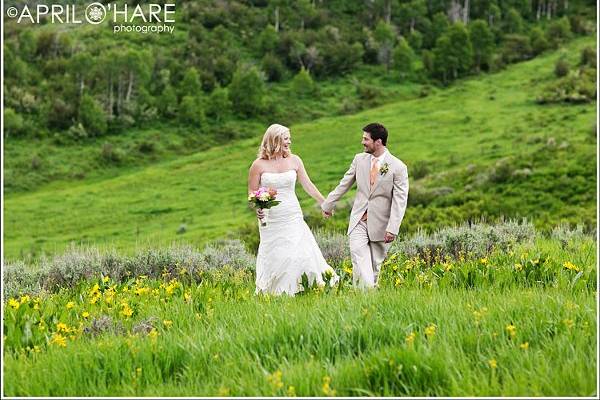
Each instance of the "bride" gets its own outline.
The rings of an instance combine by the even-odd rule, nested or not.
[[[322,274],[329,270],[333,274],[329,284],[334,285],[339,278],[325,260],[309,228],[305,222],[295,191],[296,179],[300,182],[305,191],[320,204],[324,201],[324,197],[311,181],[300,158],[290,152],[291,139],[289,128],[278,124],[272,124],[265,132],[258,153],[258,157],[249,169],[248,187],[249,191],[256,191],[260,187],[273,188],[277,190],[276,200],[282,202],[268,211],[268,218],[266,227],[259,224],[260,240],[257,258],[256,273],[256,293],[283,294],[293,295],[303,290],[301,283],[302,275],[306,274],[311,285],[314,281],[319,285],[325,285]],[[257,217],[263,217],[261,211],[257,209]]]

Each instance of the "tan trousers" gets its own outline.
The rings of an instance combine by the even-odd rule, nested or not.
[[[353,283],[356,287],[363,288],[368,288],[376,286],[381,264],[384,260],[392,243],[386,243],[382,241],[373,242],[369,239],[366,221],[361,220],[351,232],[349,236],[349,243],[353,268]]]

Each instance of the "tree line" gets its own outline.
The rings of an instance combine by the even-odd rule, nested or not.
[[[203,129],[211,123],[234,118],[258,118],[269,114],[268,87],[290,83],[296,94],[311,95],[312,80],[325,80],[356,71],[363,65],[378,65],[382,72],[402,81],[428,82],[445,85],[466,75],[501,69],[507,64],[529,59],[560,44],[574,35],[586,34],[595,29],[596,2],[565,0],[259,0],[232,1],[202,0],[177,4],[176,36],[140,37],[133,34],[116,35],[105,29],[85,30],[63,29],[47,24],[40,27],[8,27],[4,46],[5,78],[5,137],[60,132],[72,138],[94,137],[158,121],[171,121]]]

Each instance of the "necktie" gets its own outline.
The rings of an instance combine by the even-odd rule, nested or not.
[[[377,164],[378,159],[374,157],[373,156],[372,163],[372,164],[370,172],[370,180],[371,190],[375,184],[377,180],[378,171]]]

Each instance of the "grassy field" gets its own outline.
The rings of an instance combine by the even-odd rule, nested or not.
[[[482,258],[469,253],[456,259],[394,254],[384,263],[380,290],[363,293],[350,288],[352,269],[347,260],[336,267],[343,280],[337,288],[312,289],[295,298],[254,296],[252,267],[202,270],[185,263],[172,263],[148,275],[101,275],[97,269],[94,278],[48,293],[10,298],[4,308],[4,396],[374,396],[591,396],[596,394],[596,241],[582,236],[575,240],[538,239],[493,252]]]
[[[361,127],[370,120],[383,122],[390,131],[389,149],[408,164],[411,176],[411,202],[403,225],[404,229],[441,226],[474,218],[507,216],[532,218],[539,227],[550,228],[562,221],[595,227],[595,126],[596,104],[537,105],[534,100],[542,87],[553,80],[554,61],[564,52],[572,64],[578,63],[581,48],[595,44],[594,38],[582,38],[572,42],[564,49],[509,68],[501,73],[463,81],[446,90],[435,91],[427,97],[394,103],[349,116],[324,118],[291,127],[294,151],[302,157],[311,176],[324,194],[332,189],[360,148]],[[145,167],[115,171],[114,177],[90,178],[75,182],[58,180],[32,192],[6,194],[4,250],[8,259],[53,253],[64,248],[71,242],[93,243],[133,251],[137,246],[182,240],[195,245],[223,236],[254,220],[245,203],[247,169],[254,158],[263,130],[256,128],[255,138],[212,147],[208,150]],[[306,212],[310,213],[314,206],[302,192],[300,196]],[[332,223],[343,226],[346,217],[339,215]],[[430,172],[414,178],[414,172],[424,167]],[[528,169],[526,176],[517,173]]]

